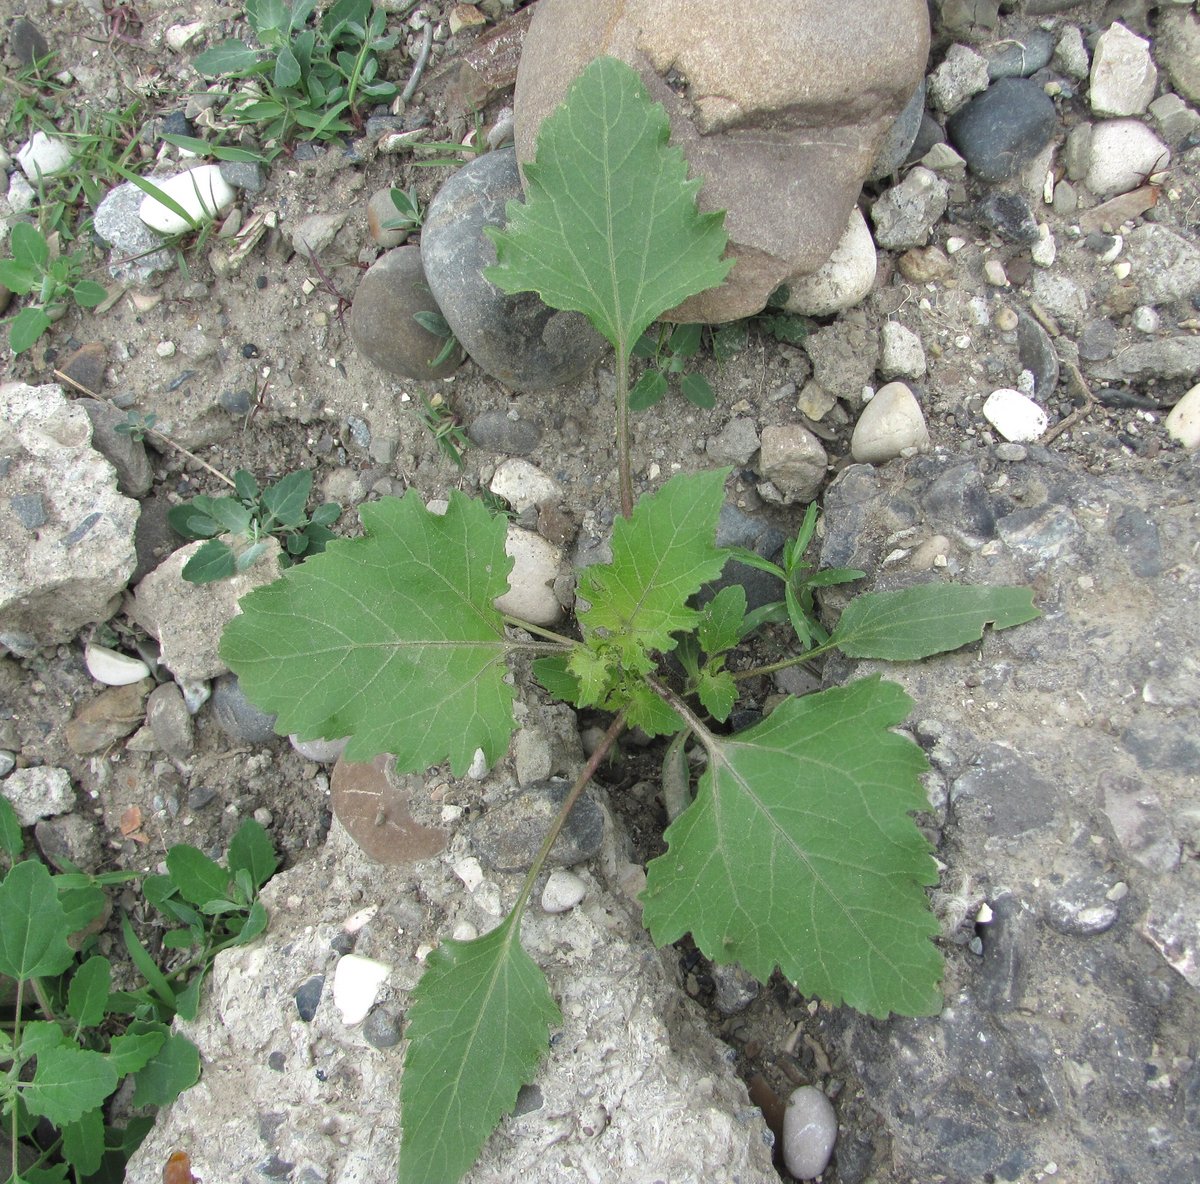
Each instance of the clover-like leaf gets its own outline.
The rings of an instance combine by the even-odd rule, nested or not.
[[[714,542],[727,469],[705,473],[676,475],[654,494],[641,498],[630,519],[619,518],[614,524],[611,563],[589,566],[580,578],[578,594],[590,606],[577,613],[586,643],[594,649],[612,646],[628,670],[647,672],[653,667],[647,656],[651,651],[668,652],[676,645],[672,633],[693,629],[700,614],[685,603],[701,586],[719,575],[727,556]],[[584,674],[572,664],[573,673]]]
[[[901,661],[914,660],[957,649],[972,641],[980,640],[988,623],[998,630],[1029,622],[1041,615],[1033,605],[1031,589],[1022,587],[982,587],[948,584],[922,585],[901,590],[869,593],[859,596],[845,608],[830,639],[847,656]]]
[[[788,699],[758,726],[730,737],[702,736],[710,759],[693,804],[667,829],[668,852],[648,865],[643,917],[657,943],[666,944],[690,932],[699,948],[716,962],[739,962],[749,973],[764,981],[776,966],[805,993],[833,1004],[844,1003],[875,1016],[932,1014],[941,1008],[941,958],[931,939],[937,928],[923,890],[938,878],[929,847],[910,815],[927,805],[918,777],[928,764],[913,742],[889,730],[903,721],[912,703],[899,686],[871,677],[799,699]]]
[[[498,264],[484,271],[485,277],[509,294],[533,289],[551,307],[582,312],[623,357],[660,313],[723,281],[733,263],[721,259],[727,241],[721,213],[699,213],[695,206],[700,180],[689,180],[683,152],[669,145],[670,124],[664,107],[652,101],[634,69],[612,57],[598,57],[573,82],[564,101],[540,126],[535,160],[524,165],[526,201],[508,203],[506,229],[488,231],[496,246]]]
[[[456,492],[444,517],[427,512],[414,490],[401,499],[387,498],[361,508],[365,538],[332,541],[325,551],[241,600],[242,613],[226,627],[220,654],[238,675],[246,695],[263,709],[278,714],[277,731],[312,738],[351,737],[345,758],[362,762],[384,752],[395,754],[400,769],[416,772],[448,759],[456,776],[464,775],[479,747],[490,764],[505,752],[513,729],[512,689],[505,681],[507,654],[520,645],[506,639],[503,618],[491,602],[506,590],[511,560],[505,555],[505,521]]]
[[[426,970],[412,996],[407,1034],[409,1044],[400,1090],[403,1133],[399,1161],[399,1184],[454,1184],[466,1172],[499,1119],[513,1107],[521,1085],[529,1081],[548,1047],[549,1027],[561,1019],[541,971],[519,944],[519,914],[513,913],[497,929],[471,942],[447,940],[429,955]]]

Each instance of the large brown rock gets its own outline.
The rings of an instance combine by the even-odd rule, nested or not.
[[[754,314],[784,279],[816,272],[833,252],[882,141],[923,77],[930,42],[926,0],[797,0],[789,5],[754,0],[540,0],[526,38],[515,91],[516,139],[519,160],[532,160],[540,121],[562,100],[571,82],[594,57],[607,53],[632,65],[671,118],[672,141],[684,150],[693,172],[705,180],[698,199],[703,210],[725,209],[731,252],[738,261],[724,285],[686,301],[669,316],[680,321],[722,322]]]

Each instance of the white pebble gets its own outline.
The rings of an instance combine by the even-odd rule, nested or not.
[[[825,316],[850,308],[862,301],[871,291],[876,277],[877,259],[874,241],[861,211],[855,206],[851,211],[846,231],[826,263],[814,273],[785,281],[789,294],[785,307],[789,311],[812,316]]]
[[[1150,43],[1115,21],[1097,40],[1090,72],[1089,102],[1095,115],[1130,116],[1144,113],[1154,95],[1157,82],[1157,72],[1150,54]]]
[[[498,466],[489,486],[492,493],[505,499],[518,514],[543,502],[556,500],[561,496],[562,490],[558,483],[527,461],[516,458],[505,461]]]
[[[1144,123],[1136,119],[1114,119],[1100,122],[1093,128],[1090,143],[1090,155],[1085,183],[1092,193],[1105,198],[1127,192],[1144,184],[1150,175],[1167,167],[1171,158],[1170,150]]]
[[[150,676],[149,667],[141,660],[90,642],[84,650],[85,664],[89,672],[96,681],[109,686],[123,686],[138,682]]]
[[[983,415],[1007,441],[1021,443],[1034,441],[1046,430],[1048,419],[1046,412],[1031,399],[1018,391],[1008,388],[994,390],[983,405]]]
[[[548,878],[541,896],[541,906],[545,912],[554,914],[569,911],[584,899],[587,889],[585,881],[575,873],[562,869],[555,869]]]
[[[1157,332],[1160,327],[1160,317],[1156,309],[1150,306],[1143,305],[1136,308],[1132,315],[1132,323],[1134,328],[1140,332],[1150,334]]]
[[[290,744],[297,753],[309,760],[319,763],[332,763],[337,761],[347,745],[349,737],[330,740],[318,739],[302,740],[294,734],[288,736]]]
[[[474,925],[467,921],[459,921],[454,927],[451,935],[454,940],[463,942],[474,941],[478,936],[478,930]]]
[[[782,1152],[785,1165],[790,1173],[799,1180],[810,1180],[820,1175],[829,1164],[837,1134],[837,1121],[833,1106],[822,1091],[812,1086],[804,1086],[793,1091],[786,1107],[783,1124]]]
[[[541,626],[553,626],[562,617],[562,610],[552,586],[565,556],[560,549],[539,535],[510,524],[506,535],[505,551],[513,560],[513,567],[508,578],[509,590],[495,599],[494,604],[497,610]]]
[[[851,452],[854,459],[861,463],[882,463],[909,452],[928,448],[930,440],[923,412],[910,388],[902,382],[891,382],[880,389],[861,414],[852,435]]]
[[[1001,260],[993,258],[986,261],[984,265],[984,275],[988,284],[995,287],[1006,287],[1010,284]]]
[[[196,167],[166,179],[150,179],[156,187],[182,207],[194,222],[208,221],[233,203],[235,196],[234,190],[222,176],[218,165],[209,164]],[[150,228],[164,235],[179,234],[191,229],[191,223],[154,197],[147,193],[139,207],[139,217]]]
[[[1039,228],[1039,240],[1031,249],[1031,258],[1034,264],[1047,268],[1053,266],[1056,258],[1056,244],[1049,227],[1046,223],[1040,223]]]
[[[1166,417],[1164,425],[1169,435],[1189,450],[1200,449],[1200,383],[1189,389]]]
[[[925,375],[927,365],[925,352],[920,337],[914,332],[898,322],[888,320],[882,327],[879,372],[885,379],[920,379]]]
[[[168,341],[160,341],[155,348],[156,355],[164,359],[172,357],[176,352],[176,346],[174,342]]]
[[[333,985],[333,1000],[347,1027],[364,1021],[378,997],[379,989],[390,974],[390,968],[385,964],[356,954],[348,954],[340,958],[335,969]]]
[[[474,857],[466,857],[453,865],[453,871],[469,892],[473,893],[485,879],[480,861]]]
[[[16,159],[28,180],[36,183],[38,177],[51,177],[67,171],[74,161],[74,155],[71,148],[65,141],[50,137],[41,131],[36,131],[30,139],[20,146],[16,154]]]
[[[357,933],[372,921],[378,912],[379,906],[373,905],[357,911],[344,921],[342,927],[345,932],[351,934]]]

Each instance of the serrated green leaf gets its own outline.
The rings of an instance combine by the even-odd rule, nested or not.
[[[499,1119],[513,1107],[521,1085],[529,1081],[548,1046],[549,1028],[561,1018],[542,973],[519,944],[519,916],[512,914],[493,931],[471,942],[445,941],[428,956],[426,971],[411,997],[407,1035],[409,1041],[400,1093],[403,1133],[399,1161],[399,1184],[455,1184],[470,1167]]]
[[[22,1100],[31,1113],[45,1117],[58,1126],[78,1121],[84,1113],[97,1107],[114,1091],[118,1083],[118,1076],[103,1054],[71,1045],[65,1045],[39,1053],[33,1079],[20,1087]]]
[[[702,609],[697,634],[700,645],[707,655],[719,654],[736,646],[741,638],[741,632],[747,605],[745,590],[741,584],[732,584],[720,590]]]
[[[31,348],[36,342],[50,327],[52,323],[46,312],[40,307],[26,307],[18,312],[9,326],[9,346],[14,354],[19,354]]]
[[[105,1150],[105,1127],[103,1111],[99,1108],[87,1110],[77,1121],[62,1125],[62,1152],[64,1157],[82,1177],[99,1171]]]
[[[71,929],[54,883],[46,867],[38,861],[28,860],[16,864],[8,873],[0,887],[0,972],[16,980],[60,973],[71,964],[75,955],[66,941]]]
[[[675,646],[674,632],[692,630],[701,615],[685,603],[702,585],[718,577],[727,556],[714,543],[727,469],[712,472],[675,475],[657,493],[641,498],[630,519],[619,518],[614,524],[611,563],[588,566],[579,581],[579,596],[591,606],[577,613],[585,640],[590,646],[611,645],[631,668],[646,670],[645,656],[648,651],[668,652]]]
[[[620,689],[620,700],[626,711],[626,723],[631,728],[637,728],[651,737],[675,734],[686,726],[681,717],[645,684],[638,681]]]
[[[111,967],[109,961],[101,956],[93,956],[80,966],[73,976],[69,985],[67,1005],[68,1014],[82,1027],[97,1027],[104,1017],[111,984]]]
[[[670,129],[665,108],[651,100],[635,71],[615,58],[599,57],[572,83],[564,103],[545,119],[539,131],[535,160],[524,165],[526,201],[508,203],[506,229],[489,229],[499,260],[484,276],[509,294],[533,289],[551,307],[580,311],[623,356],[661,313],[724,280],[733,262],[720,259],[727,243],[722,213],[699,214],[695,206],[700,180],[688,180],[684,153],[668,144]]]
[[[242,613],[227,627],[219,650],[252,701],[278,716],[277,729],[310,738],[351,736],[345,756],[363,762],[384,751],[395,755],[400,768],[415,772],[449,759],[455,776],[464,775],[479,747],[490,764],[505,753],[513,728],[513,689],[505,682],[507,654],[521,646],[505,637],[503,618],[491,602],[506,590],[511,561],[504,552],[506,522],[455,491],[444,517],[428,513],[414,490],[401,499],[385,498],[360,508],[366,537],[331,542],[324,552],[289,570],[278,582],[253,592],[241,600]]]
[[[981,639],[988,623],[998,631],[1036,619],[1041,613],[1033,606],[1031,589],[1019,587],[979,587],[943,584],[919,586],[896,591],[866,593],[853,600],[843,612],[830,639],[846,656],[900,661],[914,660],[949,651]]]
[[[233,551],[227,543],[220,539],[209,539],[192,555],[182,569],[181,574],[186,581],[199,585],[231,577],[237,569],[236,558]]]
[[[166,855],[168,873],[183,898],[191,903],[202,907],[211,901],[223,898],[226,894],[232,877],[229,872],[196,848],[186,844],[178,844],[169,849]]]
[[[131,1104],[136,1107],[147,1105],[164,1106],[169,1104],[184,1090],[195,1084],[200,1074],[200,1059],[198,1049],[188,1038],[178,1033],[169,1033],[159,1049],[135,1075],[135,1087]]]
[[[105,894],[97,885],[90,883],[73,883],[65,876],[61,874],[53,878],[63,907],[69,934],[75,934],[84,929],[99,917],[106,907],[107,900]]]
[[[23,851],[23,839],[22,830],[14,808],[7,798],[0,795],[0,849],[12,859],[16,859]]]
[[[716,962],[739,962],[751,975],[765,981],[777,965],[802,993],[836,1004],[845,1003],[874,1016],[932,1014],[940,1009],[941,958],[931,939],[937,929],[923,889],[938,879],[929,846],[910,815],[928,805],[918,777],[928,766],[918,746],[890,730],[902,722],[912,703],[899,686],[870,677],[807,697],[787,700],[760,725],[731,737],[702,736],[710,759],[694,803],[667,831],[668,852],[648,865],[643,917],[657,944],[667,944],[690,932],[699,948]]]
[[[570,704],[578,705],[580,697],[580,688],[579,681],[568,669],[566,655],[536,659],[531,665],[534,676],[543,688],[554,697]]]
[[[19,1057],[22,1062],[56,1048],[69,1044],[69,1039],[57,1023],[50,1021],[29,1021],[22,1029],[19,1050]]]
[[[255,887],[261,887],[271,878],[278,866],[278,860],[272,843],[265,829],[255,819],[247,818],[239,827],[230,841],[228,852],[228,863],[230,871],[235,873],[243,868],[248,872]]]
[[[168,1031],[165,1025],[144,1023],[131,1026],[129,1031],[112,1039],[108,1056],[109,1063],[120,1077],[136,1072],[145,1066],[159,1050],[165,1040]]]
[[[731,673],[727,671],[705,668],[702,672],[697,688],[697,694],[705,709],[717,720],[721,722],[727,720],[737,699],[736,684]]]

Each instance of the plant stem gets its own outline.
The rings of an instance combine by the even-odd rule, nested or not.
[[[57,1021],[53,1006],[39,978],[30,978],[29,982],[39,1006],[47,1020]]]
[[[562,636],[550,630],[533,624],[520,618],[507,614],[502,614],[505,623],[514,627],[556,643],[561,647],[574,648],[578,643],[568,638]]]
[[[629,351],[619,346],[616,350],[616,426],[618,453],[619,481],[622,511],[622,517],[630,518],[633,511],[633,493],[630,458],[629,423]]]
[[[790,667],[808,662],[816,658],[822,657],[839,647],[831,640],[801,654],[766,665],[732,673],[732,677],[736,681],[773,673]]]
[[[519,917],[524,908],[554,844],[577,800],[615,743],[625,726],[625,714],[623,710],[615,717],[598,746],[572,785],[549,829],[533,861],[519,892],[511,914]]]

